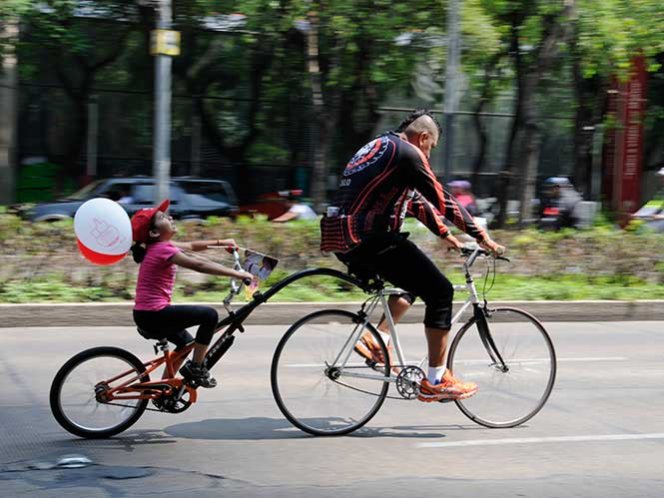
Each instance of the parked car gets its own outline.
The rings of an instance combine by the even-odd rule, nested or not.
[[[73,218],[78,208],[86,201],[93,198],[104,197],[114,200],[121,204],[130,216],[140,209],[152,206],[155,200],[154,195],[155,183],[152,177],[138,176],[136,177],[112,178],[95,181],[70,196],[56,201],[41,203],[27,210],[18,210],[21,216],[32,221],[54,221]],[[184,220],[197,220],[212,216],[234,216],[238,210],[237,200],[234,191],[227,181],[192,177],[172,177],[169,197],[171,201],[170,213],[174,218]]]

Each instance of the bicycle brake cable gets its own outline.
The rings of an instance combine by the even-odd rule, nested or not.
[[[482,293],[485,306],[486,308],[487,302],[487,295],[493,288],[495,284],[496,276],[496,258],[493,258],[493,275],[492,282],[487,290],[487,284],[489,276],[491,272],[490,262],[487,259],[487,267],[485,276],[484,280]]]

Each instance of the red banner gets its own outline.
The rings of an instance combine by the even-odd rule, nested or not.
[[[604,190],[611,203],[611,207],[618,215],[622,227],[629,222],[630,217],[640,206],[640,199],[644,138],[644,128],[643,123],[645,118],[647,74],[644,57],[636,57],[633,62],[632,74],[627,82],[615,82],[609,97],[609,115],[614,118],[615,126],[609,133],[605,144],[604,165]]]

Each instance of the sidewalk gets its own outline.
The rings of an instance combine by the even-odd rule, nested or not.
[[[133,302],[118,303],[44,304],[0,304],[0,327],[124,326],[134,326],[132,315]],[[664,321],[664,300],[644,300],[642,301],[529,301],[491,302],[492,307],[506,306],[522,308],[545,322],[592,321]],[[262,325],[289,324],[302,317],[317,310],[335,308],[355,311],[359,310],[359,303],[350,303],[319,302],[315,303],[267,303],[255,310],[245,323],[249,325]],[[424,305],[418,301],[405,317],[404,323],[421,323],[424,315]],[[215,307],[222,318],[226,313],[221,303],[199,303]],[[455,303],[456,310],[462,303]],[[238,304],[235,309],[242,305]]]

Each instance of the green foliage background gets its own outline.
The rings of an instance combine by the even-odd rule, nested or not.
[[[494,238],[507,246],[512,264],[498,262],[496,283],[490,294],[491,299],[564,299],[664,299],[664,237],[638,226],[628,231],[618,231],[607,223],[586,231],[566,231],[555,233],[543,233],[535,230],[494,232]],[[72,223],[68,222],[30,224],[8,214],[0,214],[0,302],[78,302],[132,300],[138,267],[129,256],[114,266],[102,267],[90,264],[78,254]],[[280,261],[267,286],[296,271],[317,266],[344,268],[333,256],[323,254],[318,250],[319,233],[318,222],[296,222],[288,224],[272,224],[263,219],[241,218],[235,222],[220,218],[211,218],[203,225],[180,224],[179,240],[187,240],[232,237],[241,245],[277,257]],[[363,293],[333,279],[319,278],[303,280],[280,293],[276,299],[290,301],[331,301],[360,299]],[[204,275],[179,269],[175,301],[203,301],[220,302],[228,291],[228,280]],[[409,220],[406,227],[414,241],[430,254],[452,281],[461,283],[461,258],[444,250],[439,241],[424,228]],[[223,264],[231,264],[224,250],[211,249],[205,255]],[[482,289],[486,264],[480,263],[475,266],[478,289]]]

